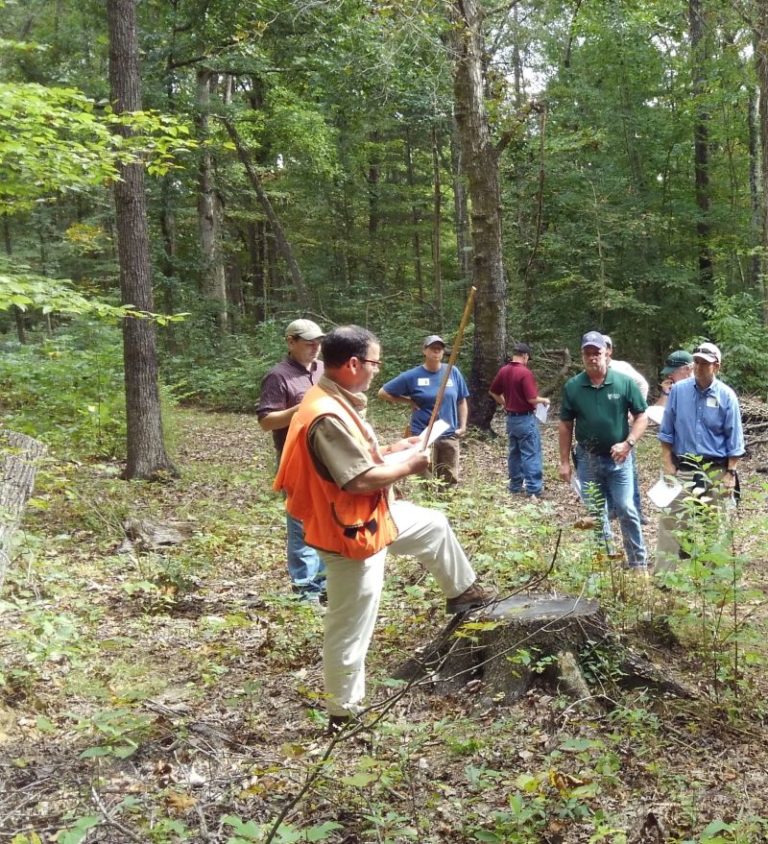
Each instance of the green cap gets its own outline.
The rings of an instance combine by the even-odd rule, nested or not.
[[[676,350],[667,357],[664,368],[660,371],[662,376],[668,376],[677,369],[683,366],[689,365],[693,363],[693,357],[687,350]]]

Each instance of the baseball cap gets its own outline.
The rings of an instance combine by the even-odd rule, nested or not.
[[[325,332],[313,321],[306,319],[297,319],[290,323],[286,329],[285,337],[299,337],[307,341],[319,340],[325,336]]]
[[[604,336],[599,331],[589,331],[582,336],[581,343],[581,350],[588,346],[593,346],[600,349],[606,349],[606,344]]]
[[[695,359],[700,359],[710,363],[721,363],[721,353],[718,347],[712,343],[705,342],[700,344],[695,350],[694,348],[693,357]]]
[[[531,349],[529,345],[523,342],[518,342],[513,345],[512,349],[512,353],[516,355],[526,355],[531,356]]]
[[[427,347],[437,343],[442,344],[444,348],[447,345],[443,339],[443,338],[438,335],[434,334],[426,337],[423,343],[423,348],[427,348]]]
[[[613,348],[612,337],[611,339],[610,335],[604,334],[603,337],[606,347],[608,347]]]
[[[661,371],[661,375],[665,376],[669,375],[677,369],[683,366],[690,365],[693,361],[693,357],[688,351],[680,349],[670,353],[666,359],[665,364]]]

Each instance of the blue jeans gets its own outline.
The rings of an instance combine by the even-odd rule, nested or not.
[[[612,552],[612,534],[608,517],[607,501],[610,499],[620,524],[626,558],[630,567],[645,567],[647,563],[647,553],[644,542],[639,514],[634,503],[633,461],[627,460],[623,463],[616,463],[610,456],[591,453],[579,445],[576,449],[576,463],[582,498],[590,513],[599,521],[601,540],[605,542],[607,551]]]
[[[302,593],[323,592],[325,588],[325,566],[315,550],[305,544],[302,523],[286,512],[287,540],[287,555],[288,571],[295,590]]]
[[[637,463],[634,448],[627,459],[627,462],[632,461],[633,485],[633,501],[642,523],[642,502]],[[607,502],[609,514],[609,518],[616,518],[615,510],[609,493],[607,497]]]
[[[510,493],[521,493],[524,485],[527,495],[539,495],[543,489],[541,440],[536,416],[532,413],[520,416],[506,415],[506,428],[509,440],[508,465],[509,489]]]

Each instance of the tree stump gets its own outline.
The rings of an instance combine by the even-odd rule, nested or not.
[[[611,651],[618,685],[630,687],[642,686],[678,696],[693,697],[690,691],[647,660],[624,646],[608,625],[597,601],[567,596],[515,595],[476,611],[455,617],[432,642],[397,668],[394,675],[398,679],[416,682],[441,695],[457,694],[471,684],[482,683],[486,696],[500,703],[510,703],[518,699],[540,678],[544,683],[579,699],[593,700],[594,696],[579,665],[579,656],[600,647]]]
[[[28,500],[32,493],[39,462],[47,450],[43,444],[27,435],[8,431],[0,431],[0,587],[1,589],[10,560],[10,554],[13,535],[18,527]]]

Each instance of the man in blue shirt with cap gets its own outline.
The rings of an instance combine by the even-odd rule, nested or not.
[[[661,442],[664,472],[678,480],[689,493],[710,503],[723,503],[732,498],[737,487],[737,465],[745,450],[739,402],[733,390],[717,378],[722,360],[720,349],[714,343],[704,342],[693,351],[693,376],[675,384],[671,388],[658,436]],[[659,531],[657,554],[657,568],[664,571],[673,568],[677,558],[690,556],[681,550],[673,531],[679,528],[679,514],[684,508],[683,500],[688,496],[679,495],[673,504],[670,514],[662,519]]]

